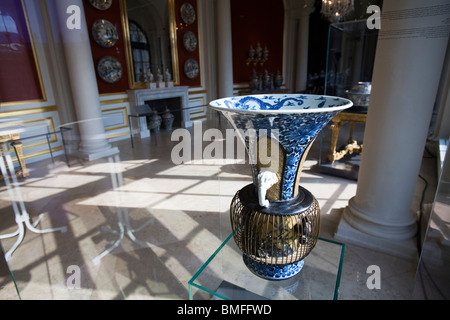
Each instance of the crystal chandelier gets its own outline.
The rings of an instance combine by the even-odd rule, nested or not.
[[[354,0],[322,0],[321,14],[325,16],[332,23],[341,21],[343,18],[354,10]]]

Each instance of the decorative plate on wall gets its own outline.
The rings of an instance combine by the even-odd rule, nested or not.
[[[117,31],[114,25],[110,22],[101,18],[100,20],[95,21],[92,27],[92,35],[96,43],[103,47],[107,47],[108,48],[114,46],[117,40],[118,40],[118,36]]]
[[[184,34],[183,39],[183,44],[186,50],[190,52],[196,51],[194,50],[196,49],[198,43],[196,35],[191,31],[188,31]]]
[[[112,0],[89,0],[90,4],[97,9],[103,11],[109,9],[112,4]]]
[[[114,83],[120,80],[122,76],[122,67],[119,61],[115,58],[110,56],[107,56],[102,58],[99,62],[97,66],[97,70],[99,75],[101,79],[108,83]]]
[[[186,75],[189,79],[193,79],[197,77],[199,73],[199,66],[198,62],[194,59],[191,58],[187,60],[186,61],[184,65],[184,71]]]
[[[188,25],[189,25],[195,22],[196,18],[196,13],[194,7],[189,3],[183,3],[180,8],[180,14],[183,21]]]

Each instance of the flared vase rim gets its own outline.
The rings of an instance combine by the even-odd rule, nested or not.
[[[342,97],[329,95],[307,94],[258,94],[256,95],[232,96],[213,100],[209,103],[209,107],[217,111],[221,111],[237,113],[248,114],[271,115],[281,115],[315,113],[323,113],[341,111],[349,108],[353,106],[353,102],[350,100]],[[217,105],[217,103],[221,101],[241,99],[248,97],[252,97],[260,99],[267,99],[268,96],[276,98],[289,98],[308,97],[323,98],[331,100],[337,100],[343,103],[342,105],[327,107],[314,107],[306,109],[305,108],[293,109],[272,110],[252,109],[246,109],[232,108]]]

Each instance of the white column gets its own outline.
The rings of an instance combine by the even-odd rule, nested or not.
[[[82,0],[57,0],[55,2],[63,45],[67,66],[69,80],[73,98],[80,134],[81,141],[79,146],[79,150],[82,156],[91,160],[118,152],[118,148],[112,148],[106,139],[102,118],[99,95],[89,39],[90,32],[87,27]],[[80,24],[79,28],[69,29],[67,23],[70,17],[80,20]],[[72,5],[75,11],[69,10]]]
[[[438,5],[448,4],[447,0],[436,0],[424,2],[420,0],[385,0],[382,8],[380,33],[378,40],[372,84],[372,89],[364,140],[364,148],[361,161],[356,195],[349,201],[335,235],[337,239],[353,242],[375,249],[400,256],[413,256],[417,253],[414,238],[416,231],[416,215],[410,210],[417,181],[444,60],[448,39],[448,31],[444,32],[440,27],[449,17],[429,8]]]
[[[314,1],[307,0],[299,9],[299,15],[297,33],[297,52],[296,63],[295,86],[295,91],[299,92],[303,91],[307,89],[308,67],[308,58],[309,36],[309,27],[310,15],[314,10]]]
[[[231,13],[230,0],[217,0],[216,14],[217,20],[217,71],[218,75],[217,79],[218,87],[218,98],[233,96],[233,72],[232,49],[232,42]]]

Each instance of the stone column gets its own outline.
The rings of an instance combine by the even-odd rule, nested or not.
[[[434,10],[435,6],[444,5],[449,6],[448,1],[438,0],[424,2],[419,0],[384,0],[381,17],[381,27],[378,40],[372,84],[372,90],[367,120],[356,195],[350,201],[344,212],[335,236],[338,239],[357,243],[361,245],[399,256],[408,257],[416,256],[417,252],[414,239],[416,231],[416,215],[411,208],[429,127],[447,47],[448,37],[448,28],[442,28],[450,15],[440,13],[449,10]]]
[[[315,10],[314,5],[314,1],[309,0],[305,0],[301,5],[301,6],[298,10],[297,45],[296,67],[295,82],[295,91],[298,92],[305,91],[307,88],[308,74],[308,58],[309,36],[309,28],[310,14]]]
[[[112,148],[108,142],[105,134],[101,111],[99,95],[90,44],[89,39],[89,31],[86,22],[82,0],[59,0],[55,2],[59,22],[59,26],[67,65],[68,75],[74,103],[78,126],[80,133],[80,142],[79,149],[80,155],[91,160],[119,152],[117,148]],[[71,23],[75,24],[75,28],[71,28]]]
[[[233,96],[233,72],[232,49],[232,39],[231,16],[230,0],[217,0],[216,14],[217,20],[217,68],[218,98]]]

